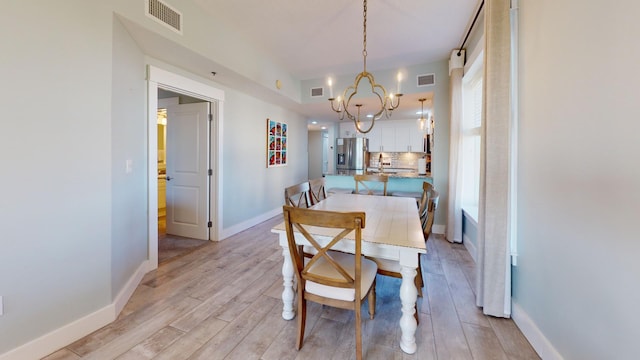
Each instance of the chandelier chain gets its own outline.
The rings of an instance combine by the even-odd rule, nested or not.
[[[363,57],[363,71],[356,76],[354,84],[347,87],[337,99],[333,97],[331,86],[332,82],[329,78],[330,95],[329,99],[332,110],[339,114],[339,119],[343,120],[345,116],[353,122],[357,131],[364,134],[371,131],[376,121],[383,115],[389,118],[392,111],[396,109],[400,104],[400,99],[403,95],[400,91],[400,73],[398,76],[398,94],[388,93],[382,85],[376,83],[373,75],[366,70],[367,46],[367,0],[363,0],[363,49],[362,53]],[[379,110],[367,111],[366,117],[371,118],[371,123],[366,130],[361,127],[361,116],[366,115],[360,111],[364,104],[359,102],[355,104],[357,111],[354,115],[350,110],[350,104],[353,97],[358,93],[360,81],[364,79],[369,82],[372,95],[375,95],[379,101]],[[354,101],[362,101],[359,97]]]
[[[367,0],[364,0],[363,13],[363,54],[363,62],[364,62],[363,66],[365,73],[366,71],[366,61],[367,53],[366,46],[367,38],[366,34],[367,16]]]

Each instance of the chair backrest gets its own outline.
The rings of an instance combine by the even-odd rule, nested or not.
[[[308,280],[324,285],[345,288],[354,288],[356,295],[356,299],[360,299],[361,291],[361,238],[362,230],[365,226],[365,212],[339,212],[297,208],[284,205],[283,212],[290,254],[294,264],[294,270],[300,284],[304,289],[304,282]],[[355,231],[355,268],[350,271],[344,268],[333,259],[329,251],[348,234]],[[317,251],[310,260],[306,260],[300,246],[295,243],[294,231],[300,232]],[[321,245],[308,231],[309,227],[337,229],[330,232],[334,238],[325,245]],[[330,265],[331,271],[318,274],[308,271],[320,259]]]
[[[310,192],[310,196],[312,205],[316,204],[323,200],[327,198],[325,187],[325,177],[314,179],[309,180]]]
[[[289,206],[308,208],[311,204],[309,197],[309,192],[310,190],[308,182],[304,182],[299,184],[288,187],[284,190],[285,205],[291,205]]]
[[[423,231],[425,242],[427,241],[431,233],[434,222],[435,212],[436,211],[439,199],[439,194],[436,190],[432,190],[428,201],[427,210],[427,214],[425,223],[423,225]]]
[[[354,175],[355,185],[355,193],[359,193],[359,189],[360,185],[365,190],[368,195],[373,195],[375,190],[375,183],[381,183],[383,188],[382,193],[385,197],[387,194],[387,188],[388,176],[386,175],[360,174],[358,175]]]
[[[427,210],[428,201],[431,195],[432,189],[433,191],[433,186],[431,183],[424,181],[422,186],[423,190],[420,201],[419,202],[419,212],[422,225],[424,226],[426,220]]]

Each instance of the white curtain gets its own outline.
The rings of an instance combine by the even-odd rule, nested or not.
[[[485,0],[485,32],[483,108],[480,187],[477,258],[477,305],[482,307],[485,314],[500,317],[509,317],[511,312],[511,281],[508,228],[509,212],[510,112],[510,0]]]
[[[462,242],[462,217],[461,200],[462,182],[460,178],[462,165],[462,159],[460,155],[461,142],[462,106],[462,81],[464,70],[465,51],[462,49],[458,55],[458,50],[454,50],[451,55],[449,63],[450,87],[450,131],[449,168],[449,177],[447,226],[446,237],[450,242]]]

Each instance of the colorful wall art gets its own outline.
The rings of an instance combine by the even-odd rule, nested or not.
[[[287,164],[287,157],[288,153],[287,144],[287,124],[273,120],[267,119],[267,167],[283,166]]]

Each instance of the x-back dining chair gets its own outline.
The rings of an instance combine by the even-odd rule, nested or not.
[[[291,205],[289,206],[308,208],[312,203],[309,196],[310,188],[308,182],[302,183],[287,187],[284,191],[285,205]]]
[[[306,317],[306,302],[311,301],[321,304],[355,311],[356,355],[357,360],[362,359],[361,305],[366,296],[368,301],[370,318],[373,319],[375,312],[375,281],[377,270],[376,263],[361,256],[361,242],[362,230],[365,226],[365,212],[335,212],[291,207],[284,205],[283,210],[289,250],[298,284],[297,289],[297,320],[298,330],[296,346],[298,350],[302,347],[304,338]],[[342,241],[346,235],[355,231],[355,254],[350,254],[329,250]],[[299,232],[317,251],[310,260],[305,258],[300,246],[296,244],[294,232]],[[322,227],[323,239],[310,234],[309,227],[313,227],[316,231]]]
[[[325,187],[325,180],[324,176],[319,178],[309,180],[310,193],[310,197],[312,205],[314,205],[327,198]]]
[[[358,194],[374,195],[378,195],[387,196],[387,189],[388,175],[361,174],[354,175],[355,185],[355,193]]]
[[[422,187],[422,192],[420,200],[418,203],[420,217],[423,228],[425,224],[427,211],[427,207],[428,203],[431,193],[434,189],[432,184],[424,180]]]
[[[435,212],[437,208],[439,200],[439,193],[435,190],[431,190],[431,194],[429,198],[426,210],[425,222],[423,224],[423,233],[425,242],[427,242],[431,233],[434,222]]]

